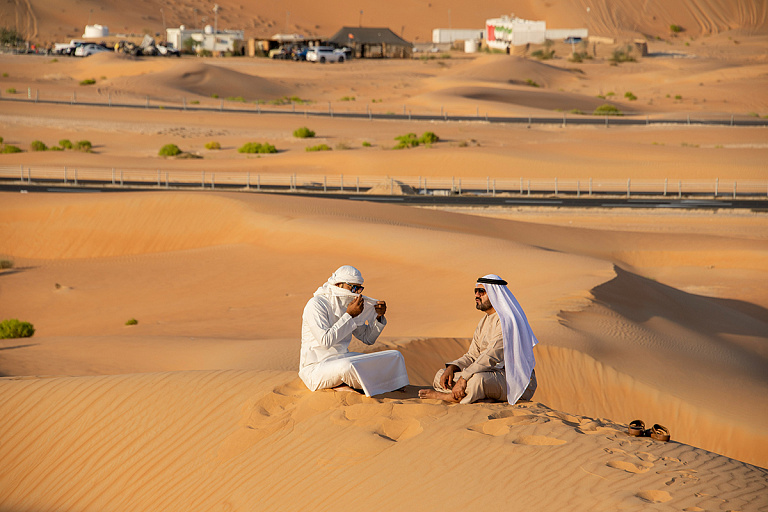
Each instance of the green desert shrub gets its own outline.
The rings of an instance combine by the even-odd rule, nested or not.
[[[4,138],[2,137],[0,137],[0,143],[1,145],[4,141]]]
[[[6,89],[6,92],[10,94],[16,94],[16,92],[17,92],[15,88],[11,87]]]
[[[326,144],[320,144],[314,146],[308,147],[307,146],[306,151],[310,152],[317,151],[329,151],[332,149]]]
[[[13,268],[14,264],[12,260],[7,259],[4,259],[0,260],[0,269],[8,269]]]
[[[45,151],[48,149],[46,145],[42,141],[36,140],[30,144],[30,149],[33,151]]]
[[[634,101],[638,99],[637,98],[632,92],[628,91],[626,91],[624,96],[630,101]]]
[[[419,138],[419,142],[427,145],[435,143],[439,141],[439,137],[433,132],[429,131],[423,133],[421,137]]]
[[[675,24],[671,24],[670,27],[670,31],[674,33],[679,33],[683,31],[684,30],[682,26]]]
[[[268,143],[262,143],[250,142],[245,144],[237,150],[240,153],[257,153],[262,154],[273,153],[277,153],[276,147]]]
[[[231,96],[226,99],[229,101],[233,101],[245,103],[246,101],[244,97],[240,96]]]
[[[73,149],[73,145],[71,141],[67,139],[63,139],[58,142],[59,146],[63,149]]]
[[[362,144],[363,147],[371,147],[372,145],[371,143],[367,141],[363,141]]]
[[[87,85],[92,85],[96,83],[96,80],[94,79],[85,79],[81,81],[80,80],[80,85],[84,86]]]
[[[128,319],[125,323],[126,326],[137,325],[138,323],[138,321],[134,318]]]
[[[615,115],[619,116],[624,114],[615,106],[610,104],[603,104],[595,109],[592,115]]]
[[[613,64],[617,64],[623,62],[634,62],[637,60],[632,55],[632,47],[628,45],[623,47],[617,48],[613,51],[611,58],[609,59]]]
[[[19,321],[18,319],[7,319],[0,322],[0,339],[21,338],[29,337],[33,336],[35,330],[32,324],[28,322]]]
[[[91,152],[92,150],[92,145],[90,141],[86,140],[81,140],[76,143],[75,148],[76,150],[84,152]]]
[[[159,151],[157,155],[165,157],[171,157],[179,155],[181,151],[176,144],[165,144]]]
[[[18,147],[13,145],[4,145],[0,151],[0,153],[8,154],[13,153],[18,153],[23,151]]]
[[[221,146],[219,142],[215,141],[212,141],[205,144],[205,148],[209,150],[220,150]]]
[[[527,79],[526,82],[526,84],[532,87],[536,87],[537,88],[541,86],[538,83],[531,79]]]
[[[297,138],[310,138],[315,137],[315,131],[312,130],[305,126],[306,127],[301,127],[297,129],[293,132],[293,136]]]
[[[416,147],[419,145],[419,139],[415,133],[410,133],[395,137],[395,140],[399,142],[394,147],[394,149],[403,149],[407,148]]]

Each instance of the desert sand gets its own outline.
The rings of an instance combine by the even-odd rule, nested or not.
[[[261,193],[190,190],[72,193],[57,185],[58,193],[0,193],[0,257],[14,266],[0,271],[0,316],[33,322],[37,333],[32,338],[0,340],[0,511],[251,510],[431,510],[496,506],[509,510],[767,510],[768,496],[768,219],[764,210],[677,210],[533,208],[428,208]],[[160,170],[175,175],[215,172],[386,178],[472,179],[723,180],[768,184],[768,127],[658,126],[610,127],[362,120],[304,116],[301,110],[359,111],[554,116],[576,109],[589,112],[607,100],[629,114],[655,119],[757,117],[768,115],[766,2],[679,2],[623,2],[520,2],[515,14],[567,27],[572,20],[621,43],[646,33],[653,56],[611,67],[606,46],[586,64],[485,54],[413,61],[354,61],[334,66],[240,58],[129,59],[107,54],[81,59],[0,55],[0,93],[86,101],[153,102],[150,109],[0,101],[0,137],[26,152],[0,155],[0,167]],[[398,349],[404,354],[411,386],[372,399],[353,392],[308,391],[298,378],[300,315],[311,294],[341,264],[355,264],[365,275],[367,295],[388,301],[388,326],[374,347],[352,344],[355,351]],[[531,403],[450,405],[416,397],[442,365],[465,352],[480,314],[471,293],[477,276],[492,272],[507,278],[541,343],[535,349],[539,387]],[[296,5],[271,7],[222,3],[220,22],[258,36],[285,29],[322,35],[358,21],[357,6],[346,21]],[[33,2],[0,7],[45,40],[67,38],[89,13],[81,4]],[[362,5],[364,24],[403,26],[406,38],[428,40],[437,4]],[[162,29],[158,5],[138,2],[132,12],[109,2],[93,9],[92,20],[129,32]],[[292,114],[174,111],[158,105],[255,105],[287,95],[309,100]],[[454,24],[503,14],[507,4],[488,2],[481,7],[449,2]],[[627,424],[636,419],[670,428],[670,443],[627,436]],[[53,146],[63,139],[93,141],[93,152],[28,152],[33,139]],[[431,147],[393,151],[394,136],[435,131],[442,139]],[[209,8],[193,1],[164,11],[169,27]],[[257,157],[236,152],[250,141],[274,143],[279,153]],[[203,158],[166,160],[156,154],[168,142]],[[318,132],[310,141],[291,136],[302,125]],[[321,142],[335,149],[319,154],[304,149]],[[667,33],[670,22],[687,27],[677,38]],[[209,141],[221,142],[221,151],[204,149]]]

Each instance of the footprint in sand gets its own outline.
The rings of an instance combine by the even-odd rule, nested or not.
[[[609,467],[625,471],[629,473],[638,474],[646,473],[648,471],[653,467],[653,464],[636,464],[624,461],[614,460],[616,461],[610,461],[605,464]]]
[[[533,415],[517,415],[513,416],[491,419],[480,424],[469,427],[470,430],[497,437],[507,435],[510,431],[511,427],[515,425],[526,425],[536,423],[540,420],[549,421],[545,418],[541,418]]]
[[[350,423],[356,427],[368,430],[373,434],[381,438],[391,441],[396,442],[411,438],[423,432],[422,422],[416,418],[425,416],[425,411],[432,411],[428,404],[415,404],[377,403],[362,403],[351,405],[335,413],[331,420],[338,424]]]
[[[567,441],[559,439],[545,436],[533,435],[528,436],[522,436],[512,441],[515,444],[521,445],[538,446],[556,446],[565,444]]]
[[[635,496],[647,502],[654,503],[662,503],[670,501],[673,497],[668,492],[660,490],[643,490],[635,494]]]

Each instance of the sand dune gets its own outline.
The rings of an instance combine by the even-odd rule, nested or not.
[[[314,286],[291,269],[299,259],[322,274],[326,265],[344,255],[344,242],[372,228],[378,236],[355,243],[355,257],[376,271],[373,278],[395,271],[430,282],[437,299],[418,309],[401,282],[379,283],[373,295],[386,297],[397,317],[387,335],[405,338],[454,335],[476,322],[476,312],[460,306],[465,302],[457,281],[471,281],[474,254],[454,251],[454,247],[485,247],[483,263],[514,275],[515,289],[548,346],[542,371],[550,385],[540,391],[551,406],[602,417],[624,417],[632,412],[629,395],[638,411],[669,408],[663,418],[683,441],[747,460],[761,461],[766,456],[752,447],[764,442],[758,426],[763,419],[766,355],[762,347],[766,325],[766,306],[684,292],[637,275],[659,266],[713,268],[720,288],[736,271],[766,274],[766,240],[579,229],[488,218],[479,224],[474,216],[399,207],[256,195],[179,193],[108,196],[6,196],[2,229],[6,251],[30,266],[3,278],[14,291],[31,278],[41,283],[24,294],[24,305],[4,305],[20,317],[37,318],[40,336],[67,336],[56,343],[24,347],[11,354],[3,373],[14,374],[14,366],[34,373],[72,373],[72,351],[114,338],[114,351],[129,353],[134,346],[120,339],[128,333],[121,324],[132,315],[142,319],[131,335],[229,339],[221,344],[256,360],[276,345],[255,345],[249,349],[236,338],[290,339],[296,328],[285,314],[298,309]],[[121,371],[211,368],[209,347],[197,340],[185,347],[191,356],[175,363],[169,354],[150,364],[132,363]],[[277,303],[270,300],[270,276],[282,274],[281,287],[296,291]],[[557,346],[575,352],[583,363],[568,363],[568,371],[550,372],[569,352],[557,352]],[[61,353],[63,365],[40,362],[36,372],[33,359],[49,350]],[[738,433],[724,443],[716,417],[728,411],[728,430]],[[687,418],[703,418],[715,426],[700,431],[675,411],[688,409]],[[285,369],[290,350],[281,350],[267,369]],[[88,366],[122,369],[96,356]],[[603,375],[622,375],[608,393]],[[207,289],[207,302],[181,291]],[[737,384],[743,401],[732,401],[732,389],[721,382]],[[235,358],[213,357],[223,366],[240,365]],[[536,272],[522,273],[513,269],[547,269],[546,281]],[[81,318],[79,311],[100,310],[99,318]],[[253,325],[252,318],[271,310],[270,318]],[[78,332],[92,337],[78,343],[70,338]],[[702,384],[691,376],[703,374],[713,377]],[[749,287],[730,282],[751,299]],[[593,395],[573,390],[575,380]],[[180,338],[164,348],[171,355]],[[419,382],[430,379],[428,374],[415,373]],[[228,267],[239,269],[231,276],[222,271]],[[391,251],[394,246],[408,247],[407,252]],[[731,287],[725,296],[739,296]],[[88,279],[81,272],[91,267]]]
[[[510,4],[499,0],[487,1],[477,5],[453,1],[439,4],[396,1],[386,6],[370,2],[360,3],[347,11],[329,11],[311,4],[295,6],[287,12],[282,5],[243,5],[223,0],[217,19],[219,27],[244,29],[247,37],[269,37],[276,33],[298,32],[311,36],[330,36],[343,25],[388,26],[410,41],[423,42],[431,40],[431,29],[439,27],[481,28],[486,19],[510,13]],[[585,1],[559,0],[544,4],[530,0],[514,4],[514,14],[526,19],[546,19],[549,27],[557,28],[588,27],[591,33],[604,36],[626,35],[636,33],[667,35],[671,24],[682,25],[685,35],[697,36],[738,29],[750,32],[764,31],[768,25],[768,6],[762,1],[739,0],[735,1],[656,0],[645,2],[594,0]],[[0,11],[5,19],[13,19],[19,29],[41,42],[79,37],[88,21],[109,26],[112,33],[162,33],[164,26],[200,26],[214,23],[214,16],[209,5],[193,1],[161,10],[156,4],[148,0],[136,0],[128,9],[107,3],[90,13],[71,0],[58,1],[55,8],[48,8],[49,0],[32,0],[3,6]]]
[[[608,508],[641,508],[660,503],[677,508],[724,506],[745,511],[764,505],[765,471],[682,444],[629,439],[618,424],[577,415],[563,414],[536,402],[513,407],[489,404],[462,408],[414,401],[412,391],[374,400],[352,393],[308,392],[292,373],[219,371],[0,381],[4,401],[2,426],[4,467],[0,474],[0,503],[9,510],[166,510],[226,508],[302,509],[310,502],[317,510],[350,509],[361,503],[376,503],[390,509],[417,507],[437,511],[446,499],[467,508],[476,501],[459,486],[443,486],[442,480],[464,479],[467,468],[481,470],[474,460],[478,453],[494,453],[481,463],[484,485],[507,490],[494,501],[511,510],[563,508],[587,510],[597,501]],[[471,460],[468,465],[445,462],[445,446]],[[562,475],[567,492],[547,492],[555,475]],[[731,488],[732,478],[740,481],[740,487],[711,496],[712,489]]]
[[[0,192],[0,258],[14,265],[0,271],[0,317],[33,322],[34,338],[0,340],[0,510],[389,510],[477,508],[479,489],[493,489],[492,505],[511,510],[765,510],[768,481],[768,468],[768,350],[768,223],[762,210],[475,208],[450,211],[365,202],[206,190],[85,194]],[[452,55],[444,59],[360,60],[332,66],[242,58],[125,59],[110,54],[80,59],[1,55],[2,96],[56,98],[63,104],[3,101],[0,122],[2,141],[27,150],[32,141],[92,140],[94,152],[44,151],[0,155],[1,168],[39,173],[44,168],[135,172],[188,180],[273,174],[314,182],[343,175],[346,183],[457,179],[479,190],[503,179],[516,185],[554,178],[602,183],[697,181],[720,185],[719,196],[753,182],[762,198],[768,148],[763,127],[691,126],[594,127],[502,125],[482,122],[489,115],[573,116],[605,102],[658,119],[751,119],[768,115],[765,50],[768,6],[764,1],[523,1],[514,4],[515,14],[556,27],[587,26],[592,34],[617,37],[616,45],[598,44],[592,62],[567,62],[570,45],[555,43],[556,59],[545,63],[502,55]],[[335,267],[356,264],[366,276],[366,294],[388,301],[388,327],[374,348],[353,343],[353,351],[398,349],[405,357],[411,387],[371,399],[355,393],[309,392],[297,378],[299,315],[307,299]],[[417,388],[429,385],[436,369],[464,352],[479,318],[470,293],[478,274],[497,272],[510,282],[540,341],[536,351],[539,388],[532,403],[452,406],[417,399]],[[347,10],[318,5],[220,4],[219,28],[245,28],[247,38],[285,32],[326,35],[345,25],[390,26],[411,41],[427,42],[434,27],[476,26],[509,10],[508,3],[364,3]],[[106,2],[85,14],[81,4],[33,0],[0,6],[0,13],[21,30],[57,41],[80,35],[87,18],[116,32],[160,33],[163,26],[211,24],[210,5],[193,2],[162,8],[148,0],[125,6]],[[420,122],[311,116],[314,111],[477,115],[474,122]],[[290,115],[228,112],[226,107],[290,94],[308,101]],[[670,427],[672,443],[629,438],[625,426],[636,418]],[[613,67],[608,60],[612,50],[645,36],[652,56]],[[392,152],[395,136],[428,131],[441,136],[433,146]],[[153,108],[87,107],[107,96],[135,102],[150,96]],[[183,96],[220,111],[196,112],[157,108],[157,101],[179,104]],[[280,152],[260,157],[236,152],[250,141],[274,143]],[[203,159],[164,159],[156,153],[170,142]],[[291,133],[302,124],[316,131],[315,139],[296,139]],[[322,142],[334,148],[321,154],[305,148]],[[209,141],[221,142],[221,151],[204,148]],[[670,35],[670,24],[682,25],[683,33]]]

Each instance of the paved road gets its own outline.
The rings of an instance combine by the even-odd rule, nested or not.
[[[610,196],[577,196],[549,197],[523,196],[518,197],[478,195],[412,195],[404,196],[309,192],[258,192],[251,188],[250,193],[278,194],[295,196],[395,204],[446,206],[527,207],[616,208],[636,208],[640,209],[657,208],[692,209],[749,209],[768,213],[768,198],[740,198],[724,197],[716,199],[659,197],[633,198]],[[10,183],[0,183],[0,191],[31,193],[124,193],[140,191],[151,191],[162,193],[168,189],[153,187],[140,187],[122,188],[110,186],[55,186],[37,183],[28,184]],[[236,190],[245,192],[240,186],[236,189],[220,187],[215,190]]]
[[[475,116],[387,114],[345,112],[321,111],[308,111],[300,110],[253,108],[238,108],[229,102],[225,107],[223,101],[219,108],[194,105],[162,105],[163,110],[202,112],[216,112],[239,113],[254,115],[265,114],[280,114],[285,115],[357,119],[396,120],[422,121],[479,122],[536,125],[592,125],[615,126],[640,125],[699,125],[740,126],[768,126],[768,119],[755,118],[743,119],[692,119],[688,116],[678,119],[653,119],[643,116],[634,116],[630,115],[616,116],[567,115],[552,117],[512,117],[479,115]],[[108,107],[142,109],[159,109],[160,104],[150,105],[149,101],[144,104],[107,103],[83,101],[16,98],[1,96],[0,101],[70,105],[93,107]]]

